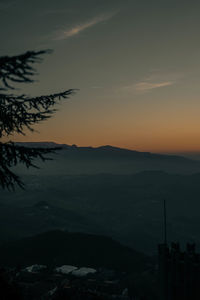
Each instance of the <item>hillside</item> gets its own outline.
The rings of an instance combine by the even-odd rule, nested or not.
[[[148,257],[127,247],[122,246],[121,244],[109,238],[102,236],[77,233],[72,233],[55,230],[38,235],[8,243],[0,247],[0,266],[26,266],[34,264],[44,264],[50,267],[62,265],[66,264],[78,266],[113,269],[120,271],[126,271],[137,272],[145,269],[150,261]]]
[[[17,189],[13,192],[1,191],[0,204],[0,217],[1,221],[0,240],[11,239],[16,237],[20,238],[55,229],[61,229],[71,231],[107,235],[139,251],[147,253],[157,253],[157,244],[163,240],[163,198],[167,200],[167,233],[169,242],[178,240],[182,242],[195,241],[200,246],[199,232],[200,228],[199,214],[200,204],[200,174],[184,175],[169,174],[159,171],[146,171],[137,174],[129,175],[113,175],[109,174],[62,176],[56,174],[42,175],[27,175],[23,177],[26,184],[26,190]]]

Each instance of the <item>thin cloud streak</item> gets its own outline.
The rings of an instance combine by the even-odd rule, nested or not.
[[[56,37],[53,39],[58,40],[64,40],[79,34],[80,33],[85,30],[94,26],[98,24],[106,21],[110,19],[115,15],[117,14],[117,11],[114,12],[109,14],[100,15],[84,23],[76,25],[73,27],[69,29],[58,32]]]
[[[150,83],[152,82],[147,82],[143,81],[145,82],[140,82],[136,84],[135,85],[135,90],[141,92],[147,91],[150,90],[159,88],[164,87],[170,86],[174,84],[174,82],[173,81],[159,82]]]
[[[146,93],[152,91],[156,89],[167,87],[174,85],[178,82],[179,82],[181,78],[183,78],[184,75],[180,73],[174,72],[170,72],[163,73],[157,72],[153,72],[153,73],[139,81],[122,87],[121,90],[128,92],[135,93]]]

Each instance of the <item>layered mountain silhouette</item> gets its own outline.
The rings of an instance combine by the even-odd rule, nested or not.
[[[168,241],[179,241],[183,243],[194,240],[199,247],[200,245],[199,233],[200,229],[199,213],[200,205],[200,174],[184,175],[168,174],[162,171],[145,171],[130,175],[97,174],[89,175],[67,175],[61,176],[51,173],[44,175],[27,175],[23,177],[25,184],[26,190],[15,189],[15,192],[1,191],[0,204],[0,218],[1,222],[0,233],[0,245],[6,241],[29,236],[55,229],[68,230],[72,232],[78,231],[84,233],[100,234],[111,237],[139,251],[147,253],[155,253],[157,249],[157,244],[163,241],[163,199],[166,199],[167,211],[167,231]]]
[[[159,170],[171,173],[176,173],[191,174],[196,172],[200,172],[200,162],[180,156],[158,154],[147,152],[142,152],[120,148],[107,145],[99,147],[79,147],[75,145],[58,144],[53,142],[33,142],[29,143],[16,143],[19,145],[27,147],[58,148],[61,148],[54,154],[49,156],[55,160],[43,164],[38,163],[43,169],[39,171],[45,174],[45,171],[62,174],[77,174],[97,174],[101,173],[124,174],[132,174],[147,170]]]
[[[200,178],[200,162],[192,160],[179,156],[164,155],[134,151],[110,146],[103,146],[98,148],[61,145],[54,143],[44,142],[42,143],[19,143],[23,146],[36,147],[62,148],[53,154],[46,155],[54,159],[44,163],[39,160],[35,162],[41,169],[30,168],[29,170],[20,165],[15,171],[21,176],[25,183],[26,190],[16,189],[14,193],[1,190],[0,205],[0,217],[2,225],[0,229],[0,243],[17,238],[26,237],[54,229],[68,230],[72,232],[78,231],[83,233],[100,234],[111,237],[135,249],[149,253],[155,253],[158,242],[163,241],[163,198],[167,201],[167,228],[169,241],[179,240],[184,243],[191,240],[196,242],[200,246],[199,234],[200,226],[199,218]]]

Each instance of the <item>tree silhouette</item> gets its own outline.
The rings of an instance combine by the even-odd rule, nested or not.
[[[67,98],[74,93],[74,89],[68,89],[63,92],[36,97],[29,97],[23,94],[19,95],[15,95],[10,91],[15,89],[13,84],[18,83],[30,83],[34,82],[33,77],[36,73],[36,71],[33,67],[33,63],[41,62],[41,56],[50,52],[50,50],[45,50],[41,51],[29,51],[21,55],[13,56],[6,56],[0,57],[0,140],[0,186],[4,189],[14,189],[15,185],[19,185],[23,189],[24,185],[19,176],[14,173],[11,169],[20,163],[24,164],[27,168],[32,167],[36,167],[33,162],[34,158],[39,158],[44,161],[48,158],[44,155],[55,151],[55,149],[33,148],[24,147],[17,145],[11,141],[7,142],[3,142],[4,139],[15,133],[25,135],[24,131],[27,129],[31,131],[35,131],[32,127],[34,124],[39,123],[51,117],[56,110],[54,107],[61,99]]]

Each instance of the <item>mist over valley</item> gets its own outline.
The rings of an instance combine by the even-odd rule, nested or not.
[[[13,192],[1,192],[0,206],[1,204],[0,217],[2,222],[1,233],[1,243],[10,240],[29,236],[50,230],[59,229],[71,232],[80,232],[104,235],[115,239],[122,243],[147,254],[155,254],[157,250],[157,244],[163,241],[163,200],[166,199],[167,205],[167,232],[169,241],[178,241],[183,242],[195,240],[200,246],[200,238],[198,234],[200,227],[199,214],[200,184],[200,162],[177,156],[161,155],[134,151],[107,146],[97,148],[87,147],[81,147],[62,145],[62,149],[50,155],[54,159],[45,163],[35,162],[40,168],[27,170],[21,166],[16,169],[26,184],[24,191],[18,188]],[[35,142],[34,146],[49,147],[60,145]],[[32,142],[29,146],[33,146]]]

